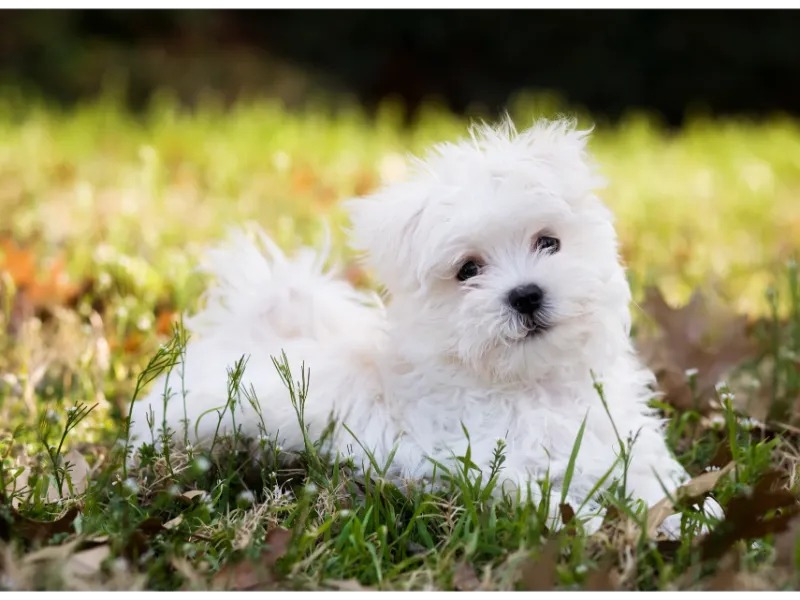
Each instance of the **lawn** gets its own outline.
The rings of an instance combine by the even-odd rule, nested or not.
[[[258,460],[244,459],[240,440],[219,440],[218,452],[147,449],[139,469],[123,468],[125,414],[153,371],[180,353],[183,338],[177,316],[195,306],[204,282],[192,271],[200,252],[233,225],[255,220],[288,249],[321,240],[324,220],[334,224],[335,257],[352,281],[371,286],[344,246],[338,202],[404,174],[406,153],[464,134],[466,121],[432,105],[408,128],[398,107],[387,103],[373,119],[351,106],[332,111],[320,104],[295,113],[265,99],[224,109],[209,97],[193,110],[179,110],[168,93],[158,94],[145,114],[129,115],[111,95],[65,111],[6,90],[0,97],[0,564],[0,589],[768,589],[797,588],[795,538],[800,531],[796,493],[800,442],[795,415],[800,396],[800,285],[794,258],[800,247],[800,121],[777,116],[765,122],[695,118],[681,131],[668,131],[646,116],[634,115],[614,125],[598,122],[591,146],[610,183],[602,195],[614,211],[635,297],[636,341],[660,377],[671,445],[696,479],[686,497],[714,493],[727,515],[701,535],[701,517],[680,501],[686,522],[680,541],[658,540],[651,532],[659,511],[639,512],[625,499],[609,493],[607,522],[599,533],[588,538],[563,510],[566,527],[553,534],[539,518],[544,506],[486,501],[485,484],[472,472],[454,474],[449,491],[404,494],[379,479],[366,485],[351,478],[346,465],[327,465],[314,446],[285,462],[263,441]],[[552,103],[528,97],[518,100],[510,111],[520,125],[553,112]]]

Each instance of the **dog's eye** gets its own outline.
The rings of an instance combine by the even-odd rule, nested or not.
[[[536,241],[535,250],[547,252],[551,254],[554,254],[559,251],[560,247],[560,242],[557,238],[546,236],[542,236]]]
[[[480,271],[480,265],[473,260],[469,260],[463,264],[457,274],[457,279],[462,282],[474,277],[478,275]]]

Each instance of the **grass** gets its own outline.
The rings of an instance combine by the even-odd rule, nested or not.
[[[636,298],[656,284],[671,303],[682,303],[697,286],[715,290],[728,310],[750,316],[759,349],[732,375],[731,388],[719,387],[714,410],[663,403],[671,443],[691,473],[702,477],[687,494],[706,494],[717,468],[736,463],[712,491],[728,515],[707,537],[698,532],[703,519],[686,502],[683,536],[676,542],[652,538],[645,514],[614,490],[604,500],[611,513],[601,532],[588,538],[563,508],[568,527],[553,535],[542,523],[548,508],[529,502],[489,501],[505,449],[498,445],[493,472],[476,474],[467,453],[443,490],[402,492],[380,476],[386,465],[375,464],[373,481],[355,482],[347,464],[330,463],[310,438],[301,454],[289,456],[264,434],[255,459],[245,452],[246,439],[218,439],[214,449],[177,450],[171,440],[154,438],[135,470],[123,464],[125,419],[131,401],[149,385],[156,374],[172,368],[169,385],[180,402],[180,358],[186,337],[172,316],[193,307],[203,282],[191,273],[199,252],[229,225],[256,219],[286,248],[321,240],[321,218],[341,223],[337,200],[372,190],[380,179],[402,176],[404,152],[463,134],[465,121],[431,106],[411,129],[402,129],[399,110],[388,103],[372,123],[355,108],[332,115],[322,105],[297,114],[264,100],[223,110],[210,99],[194,112],[181,112],[164,92],[143,116],[130,116],[109,96],[65,112],[7,91],[0,98],[0,262],[0,436],[0,491],[0,589],[59,589],[298,588],[311,589],[576,589],[796,588],[798,581],[794,548],[798,439],[791,421],[800,389],[800,288],[791,258],[800,246],[800,122],[778,117],[763,123],[696,119],[680,132],[665,131],[653,120],[636,114],[615,127],[600,124],[591,145],[611,183],[603,196],[615,212]],[[519,122],[554,111],[550,102],[521,97],[512,109]],[[302,417],[306,373],[292,373],[275,357]],[[742,395],[770,404],[767,424],[753,423],[741,409]],[[229,371],[229,404],[253,399],[240,385],[245,359]],[[336,259],[350,263],[341,233],[334,228]],[[642,333],[649,320],[645,309],[634,312]]]

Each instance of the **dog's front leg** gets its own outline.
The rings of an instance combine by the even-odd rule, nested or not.
[[[673,497],[680,486],[688,481],[690,477],[683,467],[672,455],[661,433],[654,430],[642,431],[633,448],[632,457],[627,474],[627,491],[635,499],[641,499],[649,508],[667,496]],[[682,515],[678,513],[667,518],[661,526],[660,531],[670,538],[678,538],[680,534]],[[706,517],[720,519],[724,514],[719,504],[709,497],[703,502],[701,507]],[[702,525],[701,531],[706,532],[709,527]]]
[[[603,517],[594,510],[597,504],[590,502],[584,502],[584,498],[570,490],[562,498],[562,491],[561,480],[557,478],[546,484],[542,480],[533,479],[526,473],[514,473],[506,471],[502,484],[495,489],[495,496],[504,495],[514,501],[522,503],[530,501],[544,518],[546,526],[552,531],[558,531],[569,522],[571,511],[575,516],[575,520],[582,525],[584,533],[590,535],[597,531],[602,523]]]

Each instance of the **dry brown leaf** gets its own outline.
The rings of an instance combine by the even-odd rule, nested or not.
[[[170,558],[170,564],[179,575],[184,578],[184,583],[180,589],[182,591],[186,591],[196,589],[200,587],[204,584],[204,580],[187,559],[174,556]]]
[[[9,239],[0,240],[0,271],[8,274],[17,291],[16,301],[28,306],[21,309],[25,313],[55,306],[72,305],[81,294],[85,292],[85,286],[80,286],[70,281],[65,272],[65,264],[63,258],[59,257],[53,260],[47,272],[40,277],[35,254],[30,249],[21,247]]]
[[[766,473],[755,486],[751,494],[741,494],[731,499],[728,503],[724,521],[713,531],[702,538],[699,545],[703,560],[715,560],[726,554],[737,541],[759,538],[769,534],[785,532],[800,513],[797,495],[786,489],[775,489],[786,475],[778,472]],[[779,511],[775,517],[765,518],[774,511]]]
[[[81,509],[77,506],[73,506],[61,517],[53,521],[42,521],[30,519],[20,514],[15,508],[11,507],[12,523],[11,522],[9,533],[14,533],[29,542],[38,541],[45,541],[58,534],[71,533],[73,522],[80,513]]]
[[[716,574],[711,578],[706,587],[707,591],[737,591],[742,589],[738,587],[738,571],[740,556],[736,551],[731,551],[724,556],[719,562]]]
[[[156,534],[164,530],[164,525],[162,520],[158,517],[154,516],[149,516],[138,525],[137,530],[138,531],[148,535]]]
[[[9,239],[0,240],[0,270],[5,271],[10,275],[13,282],[18,288],[33,284],[36,278],[36,262],[33,254],[25,250],[18,248],[20,247]]]
[[[694,478],[679,488],[673,495],[677,503],[701,499],[707,493],[713,490],[721,478],[734,469],[735,463],[731,462],[720,470],[704,473]],[[652,538],[656,536],[658,529],[665,519],[678,512],[670,497],[666,497],[648,509],[647,528],[647,535]]]
[[[786,530],[775,537],[774,544],[775,556],[774,563],[776,566],[794,570],[798,556],[798,542],[800,542],[800,519],[794,519]]]
[[[28,488],[28,483],[31,472],[29,467],[14,467],[6,470],[6,485],[5,490],[6,498],[11,498],[11,507],[18,508],[21,503],[30,492]]]
[[[297,193],[308,193],[312,191],[316,185],[318,180],[317,174],[310,168],[306,166],[299,166],[292,171],[291,181],[292,189]]]
[[[47,546],[42,547],[35,550],[24,555],[22,559],[23,563],[28,564],[33,564],[51,562],[64,562],[70,554],[72,554],[81,543],[78,538],[64,544]]]
[[[561,503],[559,507],[561,517],[563,525],[568,525],[572,520],[575,516],[575,512],[571,505],[565,503]]]
[[[520,580],[522,587],[525,591],[550,591],[555,588],[557,581],[557,564],[560,551],[559,547],[559,543],[557,539],[549,539],[542,548],[539,557],[536,559],[529,558],[523,564],[521,568],[521,576]]]
[[[461,562],[455,569],[453,575],[453,587],[458,591],[476,591],[480,586],[480,581],[473,567],[468,562]]]
[[[178,516],[163,524],[163,529],[173,529],[177,527],[182,523],[183,519],[183,514],[179,514]]]
[[[274,583],[274,578],[271,572],[264,570],[248,561],[224,566],[214,577],[212,581],[212,589],[216,590],[237,591],[253,591],[262,589]]]
[[[565,530],[570,534],[574,534],[576,531],[576,526],[574,520],[575,516],[575,512],[571,505],[565,503],[559,504],[559,509],[562,522],[565,526]]]
[[[707,301],[699,292],[694,294],[688,304],[678,309],[671,308],[657,289],[649,288],[641,306],[659,325],[661,334],[653,338],[641,340],[639,344],[643,355],[657,376],[666,402],[681,409],[696,409],[707,413],[714,394],[716,384],[734,368],[755,355],[757,344],[749,332],[749,325],[746,317],[733,314],[720,304],[710,308]],[[694,393],[691,388],[687,371],[697,369]]]
[[[374,591],[374,588],[363,586],[356,580],[325,580],[320,584],[332,590],[339,591]]]
[[[613,557],[610,556],[602,561],[597,570],[592,572],[587,578],[584,587],[584,591],[612,591],[620,589],[620,579],[618,571],[615,569]]]
[[[179,499],[189,503],[193,502],[196,497],[201,500],[208,495],[208,492],[203,490],[189,490],[191,491],[184,492],[179,495]]]
[[[109,546],[105,545],[97,545],[99,546],[72,554],[67,560],[65,566],[66,570],[72,575],[83,577],[90,577],[100,572],[103,563],[111,554],[111,550]]]
[[[83,549],[87,549],[90,547],[107,544],[110,539],[108,535],[98,535],[82,539],[80,544]]]
[[[63,465],[68,468],[68,474],[74,495],[81,494],[87,489],[91,469],[87,461],[81,453],[74,449],[63,456]],[[69,487],[65,483],[63,492],[69,494]]]
[[[284,528],[279,527],[269,530],[266,536],[265,541],[267,547],[266,551],[262,554],[263,564],[269,567],[273,567],[280,558],[285,555],[292,537],[292,532]]]
[[[131,559],[135,559],[148,550],[150,538],[166,530],[162,521],[159,517],[151,516],[143,520],[126,540],[121,548],[117,548],[117,551],[127,558]]]
[[[157,312],[155,328],[157,334],[161,336],[168,336],[172,334],[173,328],[173,323],[177,320],[178,314],[177,312],[171,309],[162,309]]]
[[[213,577],[212,584],[213,589],[218,590],[245,591],[262,589],[270,586],[275,583],[276,577],[274,567],[278,560],[285,555],[292,536],[291,531],[281,528],[275,528],[268,532],[265,539],[266,547],[256,562],[248,561],[226,565]]]
[[[354,180],[353,189],[354,195],[358,197],[367,195],[368,194],[375,190],[379,183],[377,178],[371,171],[360,171]]]
[[[89,479],[92,471],[83,455],[78,451],[73,449],[62,457],[61,465],[69,465],[68,473],[74,495],[79,495],[86,491]],[[30,467],[23,467],[15,479],[7,481],[6,490],[9,494],[13,491],[14,495],[11,499],[11,506],[17,509],[29,494],[28,484],[31,473]],[[70,487],[65,479],[64,483],[60,494],[58,488],[52,478],[47,490],[47,499],[50,503],[71,498]]]

